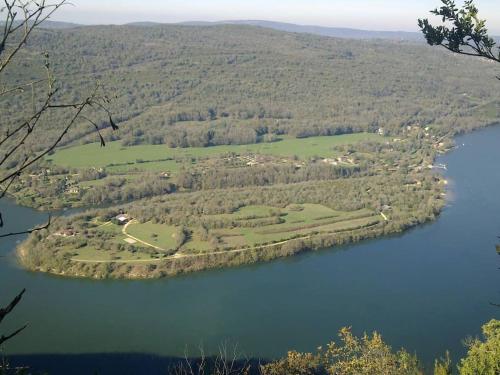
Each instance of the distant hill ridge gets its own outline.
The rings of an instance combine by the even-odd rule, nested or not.
[[[227,21],[208,22],[206,21],[193,21],[177,23],[178,25],[197,26],[212,26],[228,24],[241,25],[245,25],[268,28],[281,31],[299,33],[307,33],[324,36],[351,39],[379,39],[394,40],[417,41],[424,41],[420,33],[416,32],[390,31],[377,31],[348,28],[328,27],[309,25],[302,25],[287,23],[259,20],[229,20]],[[44,28],[51,29],[67,29],[86,26],[73,23],[50,21],[46,21],[43,25]],[[135,22],[126,24],[131,26],[152,27],[162,25],[164,23],[148,22]],[[97,25],[87,25],[91,27]]]
[[[419,41],[423,41],[423,37],[420,33],[416,32],[390,31],[377,31],[348,28],[328,27],[309,25],[302,25],[287,23],[258,20],[229,20],[231,21],[207,22],[185,22],[180,24],[199,26],[204,26],[225,24],[248,25],[269,28],[282,31],[300,33],[308,33],[317,35],[351,39],[383,39],[396,40]]]
[[[84,26],[82,25],[73,23],[65,22],[55,21],[45,20],[40,26],[41,28],[52,29],[67,29],[79,27]],[[4,20],[0,21],[0,25],[4,25],[5,24]],[[16,24],[20,24],[20,20],[13,23]]]

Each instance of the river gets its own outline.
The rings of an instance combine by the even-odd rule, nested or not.
[[[351,325],[355,333],[376,330],[395,348],[403,346],[429,364],[448,349],[455,360],[465,353],[461,341],[467,336],[479,334],[481,325],[500,314],[500,309],[489,305],[492,301],[500,302],[500,258],[494,250],[500,232],[500,127],[494,127],[457,138],[458,149],[440,158],[439,162],[448,165],[449,203],[438,220],[398,236],[370,241],[351,246],[306,254],[265,264],[199,273],[175,278],[150,281],[103,281],[68,279],[24,271],[17,266],[13,252],[18,237],[0,241],[0,270],[1,300],[3,304],[21,288],[27,288],[27,294],[15,312],[2,327],[3,331],[28,321],[31,325],[23,334],[8,344],[6,352],[14,361],[34,364],[38,369],[48,369],[52,373],[90,373],[95,367],[106,373],[139,373],[150,366],[160,373],[162,357],[183,356],[187,347],[190,355],[198,355],[197,349],[201,344],[207,353],[215,351],[222,342],[237,343],[240,352],[251,358],[269,358],[283,355],[290,349],[310,351],[336,337],[339,328]],[[4,200],[0,207],[6,219],[7,230],[19,230],[44,221],[46,215]],[[79,371],[68,369],[77,362]]]

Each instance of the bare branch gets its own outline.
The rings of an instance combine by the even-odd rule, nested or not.
[[[20,175],[15,175],[9,180],[7,184],[2,190],[0,194],[0,199],[4,198],[6,195],[8,191],[14,182],[19,176]],[[28,157],[25,157],[23,164],[28,160]],[[0,227],[3,227],[3,221],[0,221]]]
[[[1,337],[0,335],[0,346],[5,342],[15,337],[16,336],[28,327],[28,324],[25,324],[24,326],[10,334],[6,336],[2,335]]]
[[[0,238],[4,238],[13,236],[30,234],[33,233],[44,230],[49,228],[51,224],[51,217],[50,215],[47,222],[45,225],[41,226],[28,230],[17,232],[13,232],[5,234],[1,234],[0,237]],[[0,215],[1,217],[1,213]]]
[[[10,313],[11,313],[13,309],[17,306],[26,291],[24,288],[10,303],[7,307],[0,309],[0,324],[6,316]]]
[[[35,163],[54,150],[75,123],[80,116],[83,110],[92,103],[92,98],[88,98],[84,103],[77,106],[78,110],[74,115],[69,123],[64,129],[59,136],[52,145],[47,148],[37,156],[26,163],[15,171],[0,179],[0,184],[4,183],[14,176],[19,174],[27,168]]]
[[[62,6],[66,3],[66,0],[62,0],[57,3],[47,5],[45,0],[41,0],[37,2],[33,1],[25,3],[14,0],[12,3],[5,2],[7,11],[7,20],[3,38],[0,42],[0,57],[5,50],[6,44],[10,37],[20,29],[25,28],[20,40],[16,42],[12,50],[7,55],[3,61],[0,61],[0,71],[1,73],[26,43],[29,37],[36,28]],[[18,26],[13,26],[17,14],[13,9],[17,9],[24,14],[24,18]],[[30,5],[34,5],[34,10],[30,10]]]
[[[32,87],[41,83],[43,83],[47,81],[46,79],[39,79],[41,80],[37,80],[25,83],[17,86],[6,88],[0,91],[0,96],[6,95],[17,91],[18,92],[24,92],[25,88],[28,87]]]
[[[20,302],[23,296],[26,291],[24,288],[11,302],[6,308],[0,309],[0,323],[2,322],[4,318],[8,316]],[[5,342],[11,339],[16,336],[24,330],[27,326],[27,324],[22,327],[11,333],[12,334],[4,335],[0,336],[0,346]]]
[[[4,173],[0,178],[0,199],[4,198],[7,192],[17,178],[29,168],[41,160],[58,146],[67,134],[80,120],[84,120],[93,125],[101,141],[101,145],[105,146],[104,138],[101,133],[102,127],[95,121],[84,115],[86,109],[92,107],[107,114],[112,129],[118,129],[107,106],[110,102],[108,97],[100,93],[102,86],[97,84],[93,92],[82,101],[74,103],[54,103],[58,89],[54,87],[55,81],[51,68],[48,53],[44,53],[45,59],[44,67],[47,75],[45,78],[7,88],[0,89],[0,96],[18,92],[24,92],[27,87],[31,88],[31,97],[32,115],[20,123],[8,128],[0,138],[0,147],[8,145],[7,149],[0,154],[0,167],[6,166],[9,161],[16,158],[15,162],[19,161],[19,155],[34,136],[34,130],[41,127],[43,116],[50,111],[67,110],[74,110],[73,115],[68,111],[69,116],[54,141],[36,153],[32,153],[28,150],[24,151],[24,162],[16,165],[11,169],[4,169]],[[51,0],[4,0],[4,6],[1,10],[1,14],[6,14],[6,20],[3,26],[4,35],[0,35],[0,73],[12,62],[14,57],[26,43],[33,31],[44,21],[63,5],[68,4],[67,0],[58,0],[52,3],[47,2]],[[47,91],[38,109],[37,104],[35,86],[43,83],[47,83]],[[48,224],[34,229],[0,236],[0,238],[18,234],[27,234],[47,228],[50,224],[50,219]],[[11,46],[7,48],[9,39],[16,41]],[[4,224],[0,214],[0,228]],[[7,56],[1,56],[6,52]]]

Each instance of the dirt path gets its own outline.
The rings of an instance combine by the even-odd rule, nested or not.
[[[127,229],[130,224],[138,223],[137,222],[137,220],[132,220],[127,223],[126,223],[122,229],[122,233],[129,238],[133,239],[134,240],[147,246],[151,247],[160,251],[166,252],[167,250],[142,240],[127,233]]]
[[[72,262],[81,263],[91,263],[98,264],[119,263],[124,264],[143,263],[152,263],[161,261],[168,258],[158,259],[148,259],[126,260],[94,260],[80,259],[72,258],[71,260]]]
[[[187,254],[177,253],[174,255],[158,259],[153,259],[127,260],[96,260],[74,259],[70,259],[75,262],[86,263],[142,263],[146,262],[150,263],[155,262],[159,262],[167,260],[201,257],[205,256],[238,253],[254,250],[268,248],[284,244],[291,241],[298,240],[302,240],[312,238],[309,234],[308,236],[301,237],[283,241],[267,245],[258,246],[250,248],[245,248],[223,251],[219,251],[207,253],[193,254]],[[145,242],[139,240],[139,242],[149,245]],[[135,238],[127,234],[128,237]]]
[[[187,254],[177,253],[171,256],[158,259],[147,259],[122,261],[118,260],[113,260],[105,261],[77,259],[70,259],[73,261],[83,263],[154,263],[169,260],[201,257],[205,256],[229,254],[236,253],[240,253],[253,250],[268,248],[285,244],[292,241],[309,239],[313,236],[308,235],[306,236],[300,237],[271,244],[237,249],[224,251],[217,251],[208,253],[192,254]],[[165,250],[129,235],[126,231],[127,227],[135,221],[133,219],[123,227],[122,232],[126,236],[146,245],[163,251]],[[382,212],[381,214],[385,221],[390,221]]]

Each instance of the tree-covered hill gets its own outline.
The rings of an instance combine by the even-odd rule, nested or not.
[[[490,63],[459,57],[452,58],[445,52],[432,49],[419,43],[351,40],[290,33],[243,25],[226,25],[205,27],[161,25],[145,26],[97,26],[58,30],[40,30],[32,38],[26,52],[13,67],[9,75],[13,82],[25,77],[27,68],[34,80],[44,76],[41,49],[48,51],[61,87],[60,99],[76,99],[93,88],[96,80],[101,81],[115,98],[113,111],[122,130],[105,137],[122,139],[125,145],[137,143],[166,143],[172,146],[208,146],[217,144],[254,143],[283,134],[299,137],[366,131],[375,132],[382,127],[387,134],[402,134],[408,126],[434,127],[440,135],[477,127],[497,121],[499,94],[489,82],[497,71]],[[1,104],[6,127],[25,113],[31,94],[27,93],[2,98]],[[70,140],[96,141],[92,129],[85,125],[70,133]],[[37,137],[36,149],[46,143],[53,134],[45,128]],[[48,128],[56,129],[60,118],[45,118]]]

